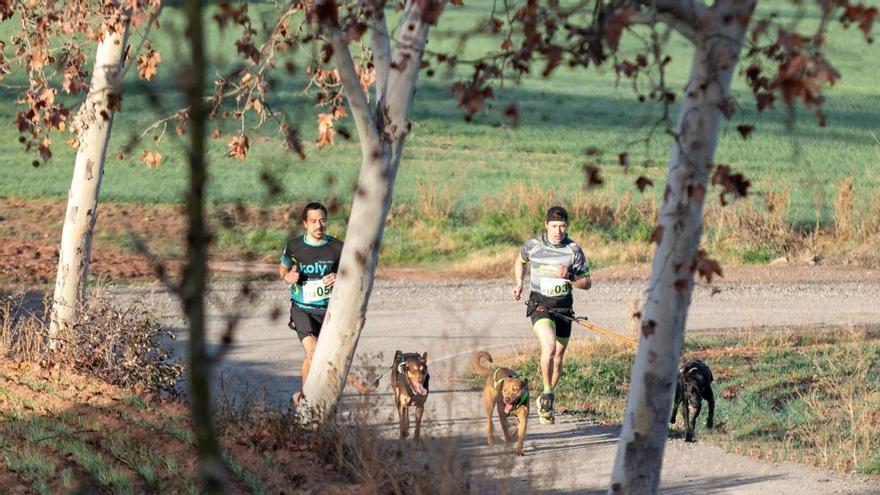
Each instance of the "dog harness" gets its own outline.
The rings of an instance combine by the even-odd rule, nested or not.
[[[413,390],[409,380],[406,376],[404,370],[407,366],[405,361],[409,358],[414,358],[421,359],[421,355],[417,353],[404,353],[398,350],[396,350],[394,358],[394,365],[391,367],[396,367],[398,373],[404,377],[403,381],[410,397],[409,406],[414,405],[414,399],[417,394]],[[427,370],[427,364],[425,367],[426,372],[422,384],[425,390],[429,390],[429,382],[430,376]]]
[[[529,392],[527,387],[515,405],[511,408],[510,413],[507,413],[507,417],[511,415],[511,413],[523,405],[526,404],[529,399]],[[502,368],[498,367],[495,371],[493,375],[493,380],[496,388],[507,378],[515,378],[520,380],[524,380],[524,377],[516,373],[509,377],[503,377],[500,379],[497,378],[497,374]]]

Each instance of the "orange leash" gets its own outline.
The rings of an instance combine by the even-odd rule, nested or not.
[[[574,318],[573,320],[581,326],[589,330],[611,338],[613,338],[629,344],[637,348],[638,342],[634,339],[618,334],[598,326],[589,322],[583,318]]]
[[[626,343],[634,347],[638,346],[637,340],[625,336],[611,331],[591,323],[584,317],[578,317],[572,316],[552,310],[543,306],[539,306],[535,309],[543,308],[547,312],[576,323],[586,329],[600,334]]]
[[[372,387],[369,387],[361,383],[351,375],[347,375],[346,379],[348,383],[352,385],[358,392],[363,393],[371,393],[376,391],[378,387],[378,383],[379,379],[376,379]]]

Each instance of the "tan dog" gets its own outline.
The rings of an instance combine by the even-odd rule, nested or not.
[[[479,374],[486,377],[483,393],[486,408],[488,444],[493,446],[495,442],[492,419],[494,409],[497,409],[504,438],[507,443],[512,441],[508,419],[509,415],[515,415],[518,420],[516,439],[517,443],[514,449],[514,455],[523,456],[523,445],[529,413],[529,399],[528,380],[520,377],[512,369],[499,367],[494,368],[481,363],[483,357],[491,365],[493,361],[491,355],[483,350],[474,354],[473,361],[473,368]]]
[[[424,411],[424,407],[428,394],[428,383],[429,379],[426,352],[420,356],[416,353],[404,353],[396,351],[390,379],[400,423],[400,439],[406,438],[409,433],[409,416],[408,411],[410,406],[415,406],[415,423],[414,440],[419,441],[420,437],[420,426]]]

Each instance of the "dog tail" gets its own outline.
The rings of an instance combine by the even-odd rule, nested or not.
[[[475,372],[482,376],[487,376],[493,372],[491,366],[487,366],[482,363],[482,359],[485,358],[490,365],[493,364],[493,360],[491,356],[488,352],[484,351],[480,351],[475,353],[473,357],[472,365]]]
[[[363,393],[371,393],[376,391],[378,387],[379,379],[377,378],[374,382],[371,387],[366,386],[361,383],[351,375],[347,375],[346,379],[348,383],[352,385],[358,392]]]

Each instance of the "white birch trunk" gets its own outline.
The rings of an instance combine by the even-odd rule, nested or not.
[[[103,174],[107,146],[111,130],[113,111],[108,105],[108,95],[119,97],[121,90],[121,77],[130,26],[126,23],[123,33],[108,32],[98,45],[95,57],[93,73],[88,94],[77,116],[79,128],[78,138],[79,142],[63,226],[50,326],[50,346],[54,347],[53,337],[63,330],[69,329],[76,321],[85,298],[85,290],[97,211],[98,196]]]
[[[689,83],[686,87],[677,125],[678,137],[672,148],[667,179],[667,187],[658,224],[663,227],[662,238],[656,249],[642,317],[642,334],[633,370],[627,406],[610,487],[612,494],[648,494],[657,492],[668,429],[668,424],[694,278],[693,268],[701,238],[704,197],[718,139],[722,114],[720,107],[729,94],[730,83],[756,0],[718,0],[710,10],[711,20],[696,36],[696,47]],[[687,281],[681,290],[675,289],[678,280]]]
[[[330,302],[307,380],[304,385],[304,399],[301,409],[301,418],[323,422],[333,414],[342,392],[365,318],[379,252],[405,138],[410,128],[408,118],[429,28],[415,2],[409,2],[400,24],[397,46],[392,60],[396,68],[390,68],[387,74],[376,74],[384,89],[378,92],[376,111],[372,119],[353,68],[349,69],[350,57],[340,38],[334,42],[334,60],[339,70],[358,130],[363,158],[334,292]],[[380,54],[377,58],[381,60],[388,54]],[[373,35],[383,30],[374,28]],[[383,44],[374,42],[374,48]],[[384,63],[375,68],[380,71]]]

